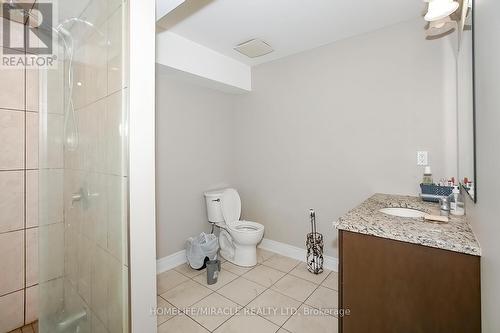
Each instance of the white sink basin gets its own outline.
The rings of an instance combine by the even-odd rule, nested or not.
[[[385,208],[378,210],[381,212],[388,215],[396,216],[400,217],[419,218],[423,217],[427,214],[426,213],[418,210],[406,208]]]

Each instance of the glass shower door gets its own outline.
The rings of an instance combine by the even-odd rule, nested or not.
[[[56,2],[57,20],[52,32],[57,40],[57,66],[44,71],[41,77],[41,100],[39,143],[39,331],[45,333],[70,332],[128,332],[128,216],[128,172],[127,133],[128,125],[126,56],[128,52],[126,42],[128,3],[120,0],[65,0]]]

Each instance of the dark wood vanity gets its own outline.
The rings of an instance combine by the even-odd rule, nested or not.
[[[398,224],[390,232],[390,223],[406,223],[407,220],[389,219],[389,223],[376,212],[369,216],[361,209],[348,216],[339,229],[339,308],[349,312],[339,320],[339,332],[348,333],[418,333],[481,333],[480,265],[480,256],[461,252],[462,246],[455,251],[367,234],[382,230],[392,235],[401,235]],[[472,250],[469,246],[474,239],[468,238],[466,225],[457,227],[453,226],[445,226],[437,237],[440,241],[453,234],[447,228],[455,228],[461,232],[460,245]],[[407,224],[413,228],[405,236],[412,240],[421,239],[415,229],[417,224],[411,221]],[[353,229],[360,224],[364,224],[357,230],[342,230],[342,228]],[[375,228],[376,223],[382,224],[380,228]],[[374,201],[366,206],[374,207]],[[458,225],[462,220],[452,222]]]
[[[340,332],[349,333],[382,332],[406,333],[415,332],[429,333],[458,332],[470,333],[481,332],[480,273],[480,257],[366,235],[340,230],[339,234],[340,256],[339,285],[339,308],[350,310],[350,314],[340,319]]]

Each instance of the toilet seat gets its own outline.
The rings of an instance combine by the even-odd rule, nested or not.
[[[222,213],[224,220],[228,225],[237,221],[239,221],[241,214],[241,199],[238,193],[235,189],[229,188],[222,193],[221,199],[221,205]]]
[[[225,190],[221,198],[222,213],[227,227],[231,232],[246,233],[257,233],[261,232],[264,228],[264,226],[258,223],[250,221],[240,220],[241,212],[241,199],[238,193],[235,189],[229,189]]]
[[[228,229],[231,231],[237,232],[252,233],[257,233],[261,232],[264,228],[265,227],[261,224],[255,222],[242,220],[244,221],[236,221],[232,223],[226,224]]]

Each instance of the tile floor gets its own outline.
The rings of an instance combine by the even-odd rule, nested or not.
[[[334,312],[338,305],[337,282],[337,273],[326,270],[321,274],[315,275],[308,272],[305,263],[264,250],[258,249],[258,265],[252,268],[239,267],[223,260],[221,273],[216,284],[206,285],[206,272],[194,270],[185,264],[158,275],[158,333],[222,332],[233,333],[258,332],[301,333],[301,332],[330,333],[337,332],[337,319]]]

